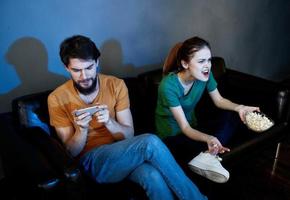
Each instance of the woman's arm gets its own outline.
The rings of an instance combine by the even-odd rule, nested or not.
[[[217,138],[213,136],[207,134],[192,128],[188,122],[186,118],[183,110],[181,106],[178,106],[174,107],[170,107],[170,109],[180,128],[182,132],[183,133],[188,137],[192,139],[197,141],[206,142],[208,146],[209,152],[213,153],[214,152],[224,153],[225,151],[229,151],[229,149],[225,147],[223,147]]]
[[[259,107],[246,106],[234,103],[231,101],[227,99],[222,97],[219,92],[218,89],[216,89],[211,92],[209,92],[209,94],[214,103],[217,107],[222,109],[229,110],[233,111],[238,112],[238,113],[240,117],[243,122],[245,121],[245,115],[247,112],[258,111],[260,110]]]

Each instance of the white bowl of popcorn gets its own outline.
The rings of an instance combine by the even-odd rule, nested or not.
[[[273,126],[274,125],[274,121],[268,117],[263,113],[255,111],[253,112],[249,112],[245,115],[245,119],[247,127],[253,131],[258,132],[262,132],[267,130]]]

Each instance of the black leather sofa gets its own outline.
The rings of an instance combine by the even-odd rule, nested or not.
[[[55,135],[53,128],[48,125],[47,96],[51,91],[44,92],[18,97],[12,101],[12,113],[1,114],[0,126],[1,130],[0,139],[1,144],[0,149],[8,184],[6,192],[10,191],[11,187],[21,188],[20,196],[34,194],[44,199],[57,196],[67,199],[91,199],[92,196],[101,199],[142,199],[146,199],[145,195],[141,188],[128,181],[124,181],[119,184],[96,184],[83,175]],[[224,165],[231,171],[236,169],[240,163],[266,148],[273,148],[273,158],[275,154],[275,145],[288,134],[289,128],[290,105],[289,92],[285,85],[226,68],[223,58],[213,57],[212,62],[214,75],[218,82],[218,86],[222,95],[238,103],[257,106],[275,121],[275,125],[267,131],[262,133],[255,133],[247,129],[237,130],[244,133],[237,135],[230,144],[231,152],[222,155]],[[133,77],[124,79],[129,90],[130,101],[136,134],[141,134],[145,132],[154,132],[154,112],[156,104],[157,91],[158,85],[162,77],[162,68]],[[206,93],[199,104],[197,110],[197,114],[201,118],[211,117],[218,112]],[[192,177],[199,187],[209,188],[212,183],[199,177],[193,176]],[[213,196],[210,189],[202,190],[208,195]]]

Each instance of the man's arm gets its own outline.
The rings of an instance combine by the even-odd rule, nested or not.
[[[83,149],[86,143],[88,132],[89,123],[92,119],[91,115],[89,113],[85,113],[75,118],[75,121],[79,127],[75,130],[75,128],[71,126],[65,127],[56,127],[55,129],[59,138],[60,138],[63,143],[68,151],[74,156],[77,156]]]
[[[103,123],[106,127],[112,134],[115,140],[120,140],[129,138],[133,137],[134,133],[134,130],[132,116],[130,109],[128,108],[121,111],[116,112],[116,120],[110,117],[109,114],[109,110],[108,110],[106,105],[101,105],[98,107],[103,109],[99,111],[95,114],[97,121]]]

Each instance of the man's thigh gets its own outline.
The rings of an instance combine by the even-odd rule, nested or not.
[[[122,180],[126,177],[139,165],[144,162],[144,148],[142,148],[148,134],[143,134],[138,136],[128,139],[111,144],[101,146],[92,150],[84,155],[80,160],[81,165],[85,172],[94,179],[98,182],[117,182]]]

